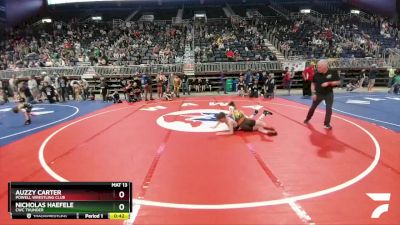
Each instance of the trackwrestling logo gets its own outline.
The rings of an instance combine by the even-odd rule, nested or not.
[[[228,129],[226,125],[222,124],[218,127],[214,129],[213,127],[216,123],[216,116],[219,112],[223,112],[227,113],[229,112],[225,110],[207,109],[198,109],[194,110],[188,110],[180,111],[169,113],[159,117],[156,122],[160,126],[167,129],[184,132],[193,132],[197,133],[212,132],[216,132],[223,131]]]

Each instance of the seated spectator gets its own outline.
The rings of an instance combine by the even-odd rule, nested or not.
[[[350,91],[350,92],[360,87],[360,83],[361,77],[357,77],[353,79],[346,85],[346,88],[347,86],[346,91]]]
[[[169,87],[167,87],[165,93],[164,91],[164,96],[167,101],[172,101],[173,93]]]
[[[115,90],[112,95],[113,102],[114,104],[121,103],[123,102],[120,100],[120,96],[118,92]]]
[[[228,50],[226,53],[226,57],[227,57],[229,61],[233,61],[234,60],[234,56],[235,56],[233,51],[232,50]]]
[[[393,83],[389,91],[389,93],[395,94],[399,95],[400,93],[400,71],[399,68],[396,72],[396,74],[393,78]]]

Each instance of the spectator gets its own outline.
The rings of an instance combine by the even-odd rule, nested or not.
[[[346,85],[346,88],[347,86],[346,91],[350,91],[350,92],[360,87],[359,84],[360,86],[360,81],[361,77],[357,77],[353,79]]]
[[[80,101],[82,100],[82,96],[83,90],[82,92],[82,87],[79,82],[80,81],[75,80],[71,82],[73,88],[74,98],[75,101]]]
[[[314,75],[315,64],[314,62],[310,62],[312,63],[307,67],[305,69],[302,74],[303,80],[303,97],[311,97],[312,93],[311,92],[311,83],[313,79]]]
[[[218,93],[223,90],[225,95],[226,93],[227,95],[226,86],[226,80],[225,75],[223,71],[221,71],[220,76],[220,88],[218,89]]]
[[[245,94],[245,83],[243,75],[242,74],[239,78],[238,84],[237,85],[238,95],[243,97]]]
[[[100,94],[102,95],[102,99],[104,103],[105,102],[107,101],[107,97],[109,94],[109,87],[107,83],[104,78],[103,76],[100,80]]]
[[[372,90],[375,84],[375,80],[377,76],[378,71],[377,70],[377,65],[375,64],[373,64],[368,76],[369,80],[368,81],[368,92],[372,92]]]
[[[41,90],[41,91],[47,99],[51,104],[56,102],[55,100],[56,94],[55,89],[48,81],[44,81],[44,84]]]
[[[185,74],[184,73],[182,80],[183,89],[182,87],[183,94],[184,96],[186,92],[189,96],[190,94],[189,83],[189,79],[187,75]]]
[[[359,87],[361,87],[362,89],[366,76],[367,78],[366,74],[366,71],[367,70],[363,69],[362,68],[359,82]]]
[[[274,98],[275,88],[275,82],[274,75],[273,73],[269,73],[267,80],[265,83],[264,88],[264,97],[267,98]]]
[[[394,94],[395,94],[399,95],[400,93],[400,69],[397,69],[395,76],[393,78],[393,83],[389,91],[389,93]]]
[[[291,91],[292,79],[294,76],[294,69],[293,67],[291,71],[290,72],[289,67],[286,67],[285,69],[285,73],[283,75],[283,87],[288,90],[288,94],[290,97],[291,93],[290,93]]]
[[[389,67],[388,70],[389,73],[388,76],[389,77],[388,84],[387,84],[389,88],[391,88],[393,83],[392,84],[393,79],[396,74],[396,69],[392,68],[394,67]]]
[[[196,90],[197,92],[201,92],[202,90],[201,86],[202,88],[202,83],[203,83],[202,79],[199,77],[198,79],[197,77],[196,86]]]
[[[154,100],[152,96],[152,80],[150,75],[142,74],[141,80],[143,91],[144,89],[145,95],[145,101],[148,101],[148,95],[150,95],[150,100]]]
[[[40,89],[39,91],[37,80],[36,82],[35,76],[32,75],[28,81],[28,86],[31,93],[33,97],[36,101],[38,101],[40,97]]]
[[[181,86],[182,85],[180,77],[177,75],[176,74],[173,82],[174,86],[174,92],[175,96],[179,98],[180,97],[179,94]]]
[[[69,100],[69,97],[67,89],[67,85],[68,81],[66,77],[63,75],[57,79],[57,81],[59,89],[58,92],[60,97],[61,97],[60,101],[61,100],[64,102],[67,100],[65,99]]]
[[[13,74],[11,79],[9,79],[9,93],[11,97],[16,97],[15,94],[17,93],[17,89],[18,79],[16,78],[16,74]]]
[[[166,100],[168,101],[172,101],[172,94],[174,93],[172,93],[170,88],[168,87],[167,86],[166,92],[164,94]]]
[[[19,84],[18,95],[22,98],[28,103],[32,103],[36,102],[33,100],[35,100],[31,92],[27,83],[28,82],[20,82]]]
[[[89,84],[85,79],[81,78],[80,82],[79,80],[79,85],[81,86],[82,90],[82,98],[83,100],[87,100],[88,96],[89,98],[89,92],[88,94],[89,88]]]
[[[208,86],[210,93],[212,90],[212,86],[209,80],[209,79],[206,78],[205,81],[205,88],[207,88]]]
[[[158,73],[160,74],[157,74],[156,79],[157,90],[158,98],[161,99],[163,95],[163,85],[166,79],[165,77],[162,73]]]
[[[234,55],[235,55],[233,51],[232,50],[228,50],[226,53],[226,57],[227,57],[229,61],[233,61],[234,59]]]
[[[114,104],[118,103],[122,103],[121,99],[120,101],[120,96],[118,92],[115,90],[112,95],[113,101]]]

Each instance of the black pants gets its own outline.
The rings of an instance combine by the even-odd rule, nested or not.
[[[223,90],[225,94],[227,94],[226,89],[226,84],[224,81],[219,88],[218,91],[218,93]]]
[[[330,125],[331,118],[332,114],[332,109],[334,97],[333,92],[325,95],[323,95],[317,94],[317,99],[314,101],[313,102],[311,108],[310,108],[306,119],[307,121],[311,119],[315,111],[315,110],[322,101],[325,100],[326,107],[326,111],[324,125]]]
[[[59,93],[61,98],[64,103],[66,99],[66,97],[69,101],[69,97],[68,92],[66,87],[60,87],[60,93]]]
[[[303,81],[303,96],[311,96],[311,81],[305,80],[307,81]]]
[[[56,102],[54,98],[56,97],[53,95],[47,95],[47,98],[50,104],[51,103],[52,104]]]

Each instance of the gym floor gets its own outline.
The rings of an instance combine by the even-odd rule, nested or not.
[[[400,220],[400,116],[400,96],[377,93],[336,93],[332,123],[333,129],[329,131],[323,128],[324,106],[320,107],[309,125],[302,124],[311,101],[298,95],[288,96],[278,96],[272,100],[243,98],[235,96],[185,96],[170,102],[164,101],[113,104],[98,102],[68,102],[64,104],[39,104],[34,107],[35,115],[30,126],[23,126],[23,115],[10,113],[12,104],[0,106],[0,225],[29,224],[24,220],[11,220],[7,212],[7,181],[131,181],[134,185],[134,209],[128,221],[29,221],[30,224],[247,224],[398,224]],[[240,133],[230,136],[216,136],[214,131],[225,129],[222,125],[218,130],[210,128],[215,124],[214,113],[226,110],[228,101],[235,101],[238,108],[249,115],[256,109],[268,109],[275,115],[265,117],[266,122],[278,130],[279,136],[270,137],[255,133]],[[377,196],[390,196],[386,201],[377,201]],[[387,210],[375,210],[383,204],[388,205]]]

